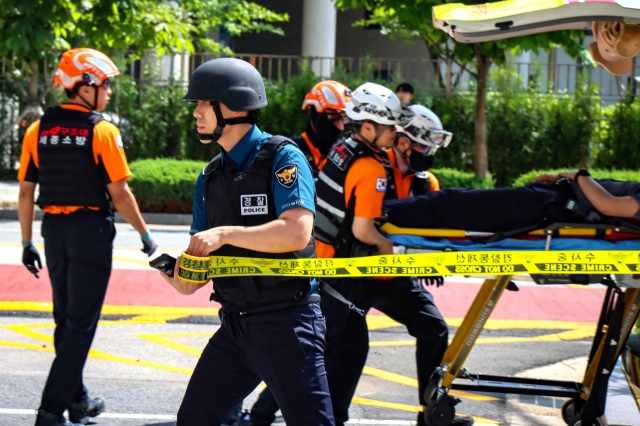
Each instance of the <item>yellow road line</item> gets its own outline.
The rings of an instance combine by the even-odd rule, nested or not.
[[[202,349],[197,349],[187,345],[169,340],[161,335],[153,334],[139,334],[135,336],[137,337],[150,342],[185,353],[196,357],[200,357],[202,353]],[[211,333],[207,333],[206,336],[211,336]],[[190,335],[185,333],[186,336],[194,336]]]
[[[54,347],[45,345],[38,345],[32,344],[22,343],[7,341],[0,340],[0,346],[14,347],[39,351],[50,352],[52,353],[55,352]]]
[[[393,373],[387,371],[365,366],[362,373],[385,380],[413,387],[418,389],[418,380],[404,376],[399,374]],[[480,401],[497,401],[498,398],[466,392],[454,390],[450,390],[451,395],[463,398]]]
[[[194,370],[158,363],[145,361],[114,355],[94,349],[90,349],[89,354],[90,358],[109,361],[138,366],[158,369],[166,371],[175,372],[185,374],[191,374]],[[49,335],[30,329],[33,325],[13,325],[5,327],[25,336],[51,344],[53,344],[53,337]],[[24,346],[15,344],[12,341],[5,345],[4,342],[0,342],[0,345],[8,346],[21,347],[31,349],[35,347],[35,345]],[[47,324],[47,326],[54,326],[54,324]],[[37,350],[42,350],[39,346]],[[54,350],[48,350],[51,352]]]
[[[114,255],[112,258],[114,260],[131,263],[139,264],[148,266],[148,261],[135,259],[128,258]]]
[[[168,315],[191,316],[195,315],[202,316],[217,316],[219,308],[177,307],[139,306],[117,305],[112,305],[104,304],[101,313],[105,315]],[[27,311],[52,312],[54,305],[50,302],[32,302],[10,301],[0,301],[0,311],[6,310],[9,311]]]
[[[384,328],[389,328],[403,325],[393,320],[385,315],[367,315],[366,320],[369,331],[372,331]]]
[[[354,396],[351,402],[360,405],[374,406],[412,412],[416,413],[422,411],[422,407],[405,404],[396,403],[381,401],[365,398]]]
[[[352,403],[369,406],[374,406],[399,410],[417,413],[422,411],[424,407],[404,404],[381,401],[365,398],[354,396]],[[488,424],[500,424],[496,421],[474,416],[473,418],[476,422]]]

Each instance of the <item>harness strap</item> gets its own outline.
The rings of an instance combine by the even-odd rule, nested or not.
[[[344,304],[351,310],[364,318],[365,311],[357,307],[336,290],[324,281],[319,281],[321,290],[328,292],[328,294]]]

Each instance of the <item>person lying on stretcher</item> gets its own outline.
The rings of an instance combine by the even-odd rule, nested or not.
[[[608,179],[593,179],[586,170],[563,172],[557,175],[545,174],[534,179],[533,183],[519,188],[490,189],[486,190],[470,189],[446,189],[410,198],[386,201],[384,205],[384,219],[394,225],[406,228],[447,228],[486,232],[502,232],[541,226],[561,222],[584,223],[595,223],[607,218],[625,218],[640,219],[640,182],[624,182]],[[425,212],[418,215],[414,212]]]

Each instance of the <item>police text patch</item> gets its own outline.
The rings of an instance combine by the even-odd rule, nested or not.
[[[295,183],[296,183],[298,175],[298,169],[296,165],[286,165],[275,172],[275,175],[280,185],[288,189],[292,188]]]
[[[241,215],[261,215],[268,214],[267,194],[252,194],[250,195],[241,195]]]
[[[377,178],[376,183],[376,191],[379,192],[386,192],[387,184],[387,179],[385,178]]]

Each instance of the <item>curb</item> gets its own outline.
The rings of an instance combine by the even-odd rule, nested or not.
[[[175,225],[190,226],[192,221],[192,214],[153,213],[141,213],[143,218],[148,225]],[[18,209],[0,209],[0,220],[18,220]],[[127,223],[117,211],[115,217],[115,223]],[[42,220],[43,214],[42,210],[36,209],[35,212],[35,220]]]

